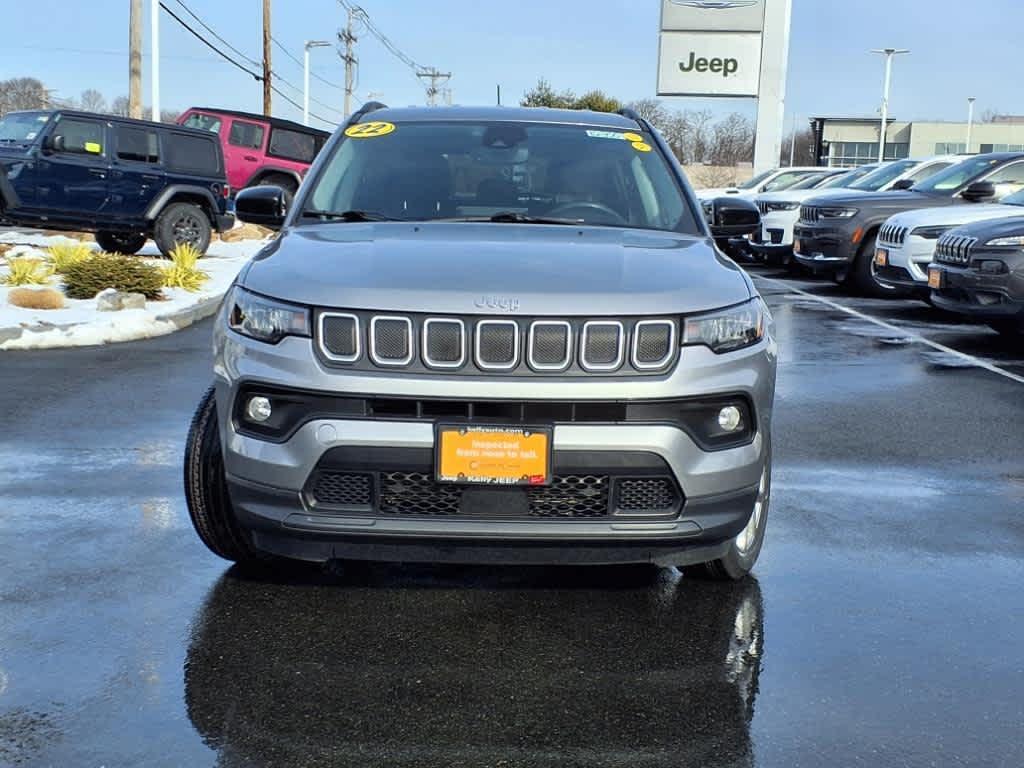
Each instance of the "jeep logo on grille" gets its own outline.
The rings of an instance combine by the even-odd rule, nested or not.
[[[485,295],[475,300],[475,306],[478,308],[506,312],[515,312],[519,310],[521,301],[517,298]]]

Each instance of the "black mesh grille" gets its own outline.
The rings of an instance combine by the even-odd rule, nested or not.
[[[532,361],[538,365],[549,366],[564,366],[569,364],[569,326],[550,324],[538,324],[533,327],[532,336]]]
[[[368,474],[322,472],[317,476],[312,495],[316,503],[334,506],[352,506],[369,507],[372,502],[372,489],[373,485],[372,476]]]
[[[322,343],[328,352],[336,357],[351,358],[355,356],[358,350],[357,332],[358,326],[355,317],[324,316],[322,323]]]
[[[636,331],[637,336],[636,345],[636,362],[642,365],[653,365],[664,361],[671,351],[672,328],[666,324],[641,325]]]
[[[619,510],[631,512],[649,512],[654,513],[674,510],[678,504],[679,499],[673,482],[667,478],[643,478],[622,480],[618,483],[616,505]]]
[[[494,366],[509,365],[516,359],[516,340],[517,330],[515,326],[502,324],[482,324],[477,327],[480,363]]]
[[[609,489],[610,481],[607,475],[561,475],[554,478],[551,486],[537,486],[511,490],[526,495],[528,502],[528,518],[588,518],[608,516]],[[413,516],[456,516],[462,514],[461,508],[462,494],[469,487],[434,483],[433,476],[420,472],[384,472],[379,475],[380,491],[379,513],[386,515]]]
[[[373,326],[374,342],[374,353],[377,359],[396,362],[406,360],[410,354],[410,328],[405,320],[393,319],[377,319]]]
[[[427,326],[426,337],[426,356],[430,363],[441,364],[454,364],[460,362],[463,352],[462,327],[460,323],[443,321],[434,321]]]
[[[619,358],[619,350],[621,342],[621,330],[617,325],[605,324],[595,324],[588,327],[586,333],[586,344],[583,353],[583,363],[590,366],[604,366],[614,364]]]

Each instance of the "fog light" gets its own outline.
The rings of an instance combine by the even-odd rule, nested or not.
[[[719,412],[718,417],[718,424],[725,432],[733,432],[740,428],[742,421],[742,414],[739,408],[731,405],[722,408]]]
[[[262,396],[254,396],[247,401],[246,408],[246,416],[251,421],[259,423],[265,422],[272,416],[272,409],[270,400]]]

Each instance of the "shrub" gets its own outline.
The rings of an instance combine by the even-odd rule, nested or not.
[[[122,292],[132,292],[144,294],[147,299],[160,299],[163,285],[163,273],[159,268],[151,266],[137,259],[117,254],[104,254],[94,255],[87,259],[69,266],[64,274],[65,291],[68,297],[75,299],[90,299],[104,289],[113,288]]]
[[[39,259],[23,257],[8,259],[9,274],[0,280],[5,284],[13,286],[46,284],[53,273],[52,268]]]
[[[48,250],[48,256],[53,269],[57,273],[63,274],[69,266],[90,258],[93,254],[93,250],[87,245],[83,243],[62,243],[51,246]]]
[[[170,255],[172,265],[163,267],[164,287],[179,287],[192,292],[199,290],[209,278],[209,274],[197,268],[196,264],[202,255],[199,251],[190,244],[183,243],[176,246]]]
[[[9,291],[7,299],[10,304],[22,308],[47,310],[64,308],[64,295],[58,290],[50,288],[35,289],[27,288],[16,288]]]

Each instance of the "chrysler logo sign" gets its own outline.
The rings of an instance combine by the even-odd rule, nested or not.
[[[708,10],[743,8],[756,5],[760,0],[669,0],[673,5]]]

